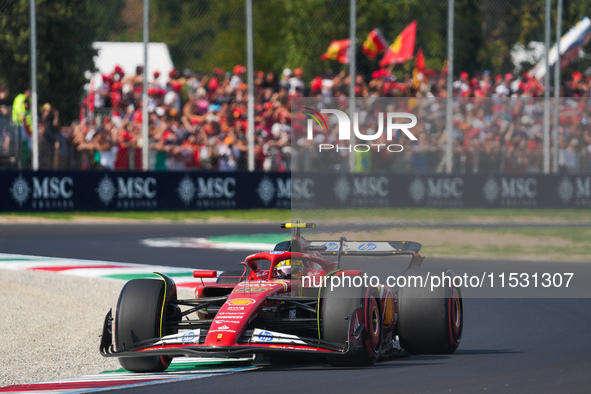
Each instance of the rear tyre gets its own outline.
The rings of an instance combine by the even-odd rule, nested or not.
[[[368,289],[364,287],[343,287],[339,286],[331,290],[325,289],[321,307],[321,323],[322,339],[343,344],[349,342],[349,329],[353,312],[359,308],[363,308],[364,321],[360,322],[366,325],[361,336],[363,345],[360,351],[344,356],[336,356],[328,357],[328,361],[331,365],[340,367],[349,366],[364,366],[373,365],[379,356],[382,344],[382,324],[378,293],[376,289]]]
[[[461,295],[461,289],[453,286],[444,286],[435,288],[431,293],[430,285],[424,288],[420,286],[406,286],[398,289],[398,316],[397,330],[402,348],[412,354],[453,354],[460,344],[463,328],[463,303]],[[428,271],[420,269],[405,270],[404,276],[420,276],[425,280],[428,275],[441,277],[441,271]],[[453,273],[449,271],[445,273],[453,278]]]
[[[165,284],[162,280],[150,279],[136,279],[128,281],[122,290],[118,302],[115,323],[115,345],[117,350],[122,350],[144,340],[159,337],[165,335],[164,329],[165,325],[163,310]],[[151,356],[147,357],[133,357],[129,358],[123,357],[118,359],[124,369],[134,372],[157,372],[164,371],[170,364],[172,358],[165,356]]]

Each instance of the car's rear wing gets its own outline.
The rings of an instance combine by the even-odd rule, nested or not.
[[[343,241],[343,246],[340,254],[359,256],[389,256],[399,254],[411,254],[418,253],[422,247],[421,243],[410,241]],[[338,255],[341,241],[309,241],[312,250],[317,251],[323,255]]]
[[[382,256],[405,255],[411,255],[412,258],[408,268],[419,268],[425,258],[420,256],[419,252],[422,246],[420,243],[411,241],[347,241],[344,237],[339,241],[309,241],[309,250],[313,250],[323,255],[336,255],[339,262],[342,255],[355,256]]]

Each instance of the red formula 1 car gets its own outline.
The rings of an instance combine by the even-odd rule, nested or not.
[[[301,236],[300,229],[314,226],[306,223],[285,223],[281,227],[293,229],[291,240],[277,244],[274,251],[252,254],[245,259],[243,271],[227,272],[217,277],[216,271],[195,271],[195,276],[202,278],[202,283],[196,290],[196,299],[177,299],[176,286],[171,278],[158,273],[159,279],[137,279],[129,281],[121,291],[114,319],[110,310],[106,315],[100,349],[104,357],[117,357],[125,370],[140,372],[165,371],[173,357],[190,356],[241,358],[247,356],[276,357],[303,355],[322,358],[335,366],[371,365],[379,359],[402,353],[453,353],[460,343],[463,324],[461,292],[450,281],[444,286],[432,288],[427,283],[430,275],[452,275],[450,271],[426,271],[419,268],[424,258],[419,255],[420,243],[404,241],[352,242],[342,237],[339,241],[307,241]],[[398,277],[406,280],[396,288],[374,283],[361,270],[340,270],[340,259],[342,255],[362,256],[412,255],[408,269]],[[327,260],[326,255],[337,256],[337,261]],[[210,283],[204,283],[203,278],[212,278]]]

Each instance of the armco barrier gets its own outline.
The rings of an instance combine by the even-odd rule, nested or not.
[[[311,174],[224,172],[163,172],[1,171],[0,176],[0,211],[84,211],[250,209],[279,208],[290,209],[405,207],[464,208],[591,208],[591,176],[565,174],[553,175],[515,175],[511,174],[459,175]]]

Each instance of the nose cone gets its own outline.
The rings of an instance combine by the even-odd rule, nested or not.
[[[207,346],[229,346],[237,344],[241,336],[248,324],[265,304],[267,295],[275,295],[287,291],[288,285],[282,282],[247,281],[239,283],[233,291],[228,299],[220,309],[216,315],[210,327],[204,343]]]

